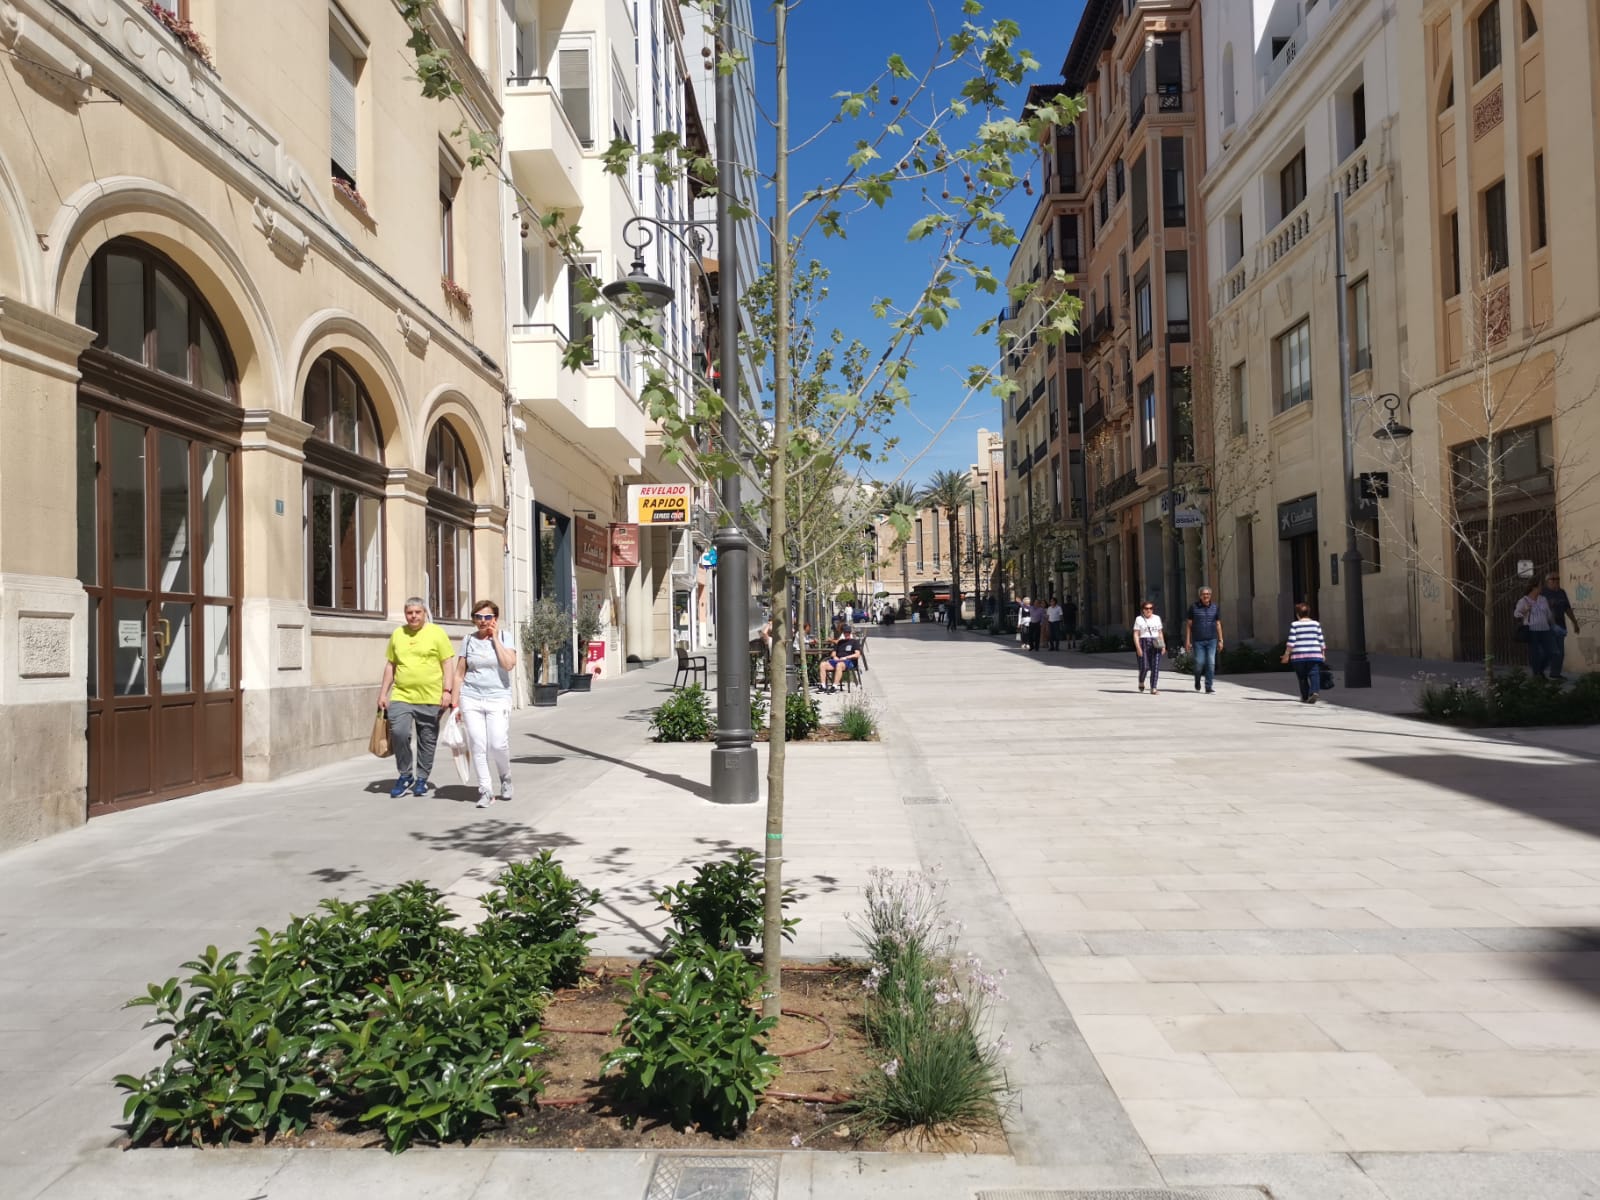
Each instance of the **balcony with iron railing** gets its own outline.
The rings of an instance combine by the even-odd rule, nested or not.
[[[1145,471],[1153,469],[1158,465],[1158,446],[1152,442],[1142,446],[1141,453],[1141,461],[1140,470]]]
[[[1097,399],[1085,409],[1084,420],[1086,434],[1091,434],[1103,424],[1105,419],[1105,406],[1102,400]]]
[[[1137,470],[1130,469],[1097,490],[1095,494],[1095,508],[1103,508],[1133,493],[1137,487]]]

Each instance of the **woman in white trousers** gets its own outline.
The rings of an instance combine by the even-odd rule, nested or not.
[[[490,601],[479,601],[473,608],[474,633],[465,638],[458,658],[456,696],[479,783],[478,809],[488,809],[498,799],[508,802],[513,796],[509,751],[509,718],[512,701],[512,673],[517,663],[517,653],[507,636],[498,631],[499,606]]]

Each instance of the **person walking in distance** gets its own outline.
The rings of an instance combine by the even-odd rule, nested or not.
[[[1542,676],[1554,673],[1549,670],[1555,636],[1552,631],[1553,620],[1551,607],[1539,583],[1534,581],[1528,584],[1525,594],[1516,604],[1513,615],[1518,624],[1519,640],[1525,640],[1528,647],[1528,668],[1531,675]]]
[[[1550,610],[1551,636],[1547,669],[1549,677],[1558,681],[1564,681],[1563,669],[1566,640],[1568,634],[1567,624],[1570,620],[1572,633],[1581,633],[1581,628],[1566,592],[1560,587],[1558,573],[1552,570],[1546,577],[1542,594]]]
[[[1017,633],[1018,643],[1025,649],[1030,649],[1030,626],[1032,618],[1032,610],[1030,598],[1024,595],[1018,608],[1017,619]]]
[[[1079,610],[1077,602],[1074,598],[1068,597],[1063,608],[1064,633],[1069,649],[1076,646]]]
[[[1052,595],[1046,611],[1046,624],[1048,643],[1048,650],[1059,652],[1064,613],[1061,603]]]
[[[1136,654],[1139,666],[1139,689],[1141,693],[1145,691],[1145,682],[1148,674],[1150,695],[1158,694],[1158,684],[1161,658],[1165,650],[1162,620],[1155,612],[1153,603],[1145,600],[1141,607],[1141,612],[1134,622],[1133,635]]]
[[[409,791],[418,797],[428,794],[441,713],[454,707],[447,661],[455,655],[449,639],[439,627],[429,622],[424,599],[410,596],[404,604],[405,623],[394,631],[388,641],[378,703],[379,709],[386,712],[399,776],[390,793],[396,799]],[[413,732],[417,741],[414,761],[412,745]]]
[[[1194,668],[1194,686],[1196,691],[1201,690],[1203,681],[1205,694],[1214,693],[1214,679],[1217,654],[1224,646],[1224,636],[1219,607],[1214,601],[1212,589],[1203,586],[1199,591],[1197,602],[1190,606],[1185,623],[1185,650],[1191,654]]]
[[[1290,625],[1286,641],[1286,649],[1281,661],[1292,665],[1296,673],[1302,703],[1316,704],[1321,682],[1321,673],[1326,659],[1326,644],[1321,623],[1311,617],[1309,604],[1302,602],[1295,605],[1295,619]]]
[[[479,601],[473,608],[474,633],[465,637],[455,670],[455,692],[479,784],[478,809],[488,809],[496,800],[511,801],[513,794],[510,770],[508,733],[512,696],[512,675],[519,659],[509,635],[498,630],[499,607],[492,601]]]

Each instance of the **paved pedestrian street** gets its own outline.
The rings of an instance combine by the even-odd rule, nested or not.
[[[1287,1200],[1561,1200],[1600,1196],[1600,742],[1595,730],[1499,735],[1455,731],[1410,720],[1405,680],[1381,674],[1372,692],[1302,706],[1289,674],[1220,680],[1212,697],[1169,674],[1158,697],[1136,691],[1132,655],[1027,654],[1007,640],[907,625],[872,631],[865,691],[884,724],[882,743],[803,745],[791,749],[786,853],[802,920],[796,954],[852,953],[848,923],[870,866],[939,868],[969,949],[1007,972],[1011,1156],[782,1154],[779,1195],[796,1197],[1021,1195],[1006,1189],[1215,1188],[1215,1197]],[[352,896],[417,877],[443,888],[466,914],[501,862],[548,846],[606,898],[596,918],[601,952],[647,953],[660,931],[648,891],[722,849],[761,843],[762,809],[709,804],[707,748],[650,744],[645,720],[672,677],[666,663],[513,720],[516,803],[480,814],[466,789],[392,802],[376,759],[126,812],[0,857],[0,1196],[196,1196],[645,1196],[656,1156],[634,1152],[416,1151],[406,1154],[265,1150],[205,1153],[112,1150],[121,1101],[107,1080],[155,1061],[138,1014],[118,1005],[209,942],[228,947],[329,895]]]

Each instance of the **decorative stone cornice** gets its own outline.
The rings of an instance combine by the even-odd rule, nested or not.
[[[309,236],[291,220],[259,197],[252,200],[253,225],[265,237],[270,248],[278,258],[297,272],[305,261],[310,241]]]
[[[425,472],[408,467],[395,467],[388,470],[386,494],[388,498],[426,505],[428,489],[434,485],[434,478]]]
[[[85,102],[92,87],[93,69],[71,47],[53,34],[37,17],[23,12],[13,3],[2,3],[0,7],[0,42],[11,52],[18,67],[47,91],[63,97],[75,108]]]
[[[507,526],[508,511],[504,506],[489,504],[476,504],[474,508],[474,529],[494,532],[503,534]]]
[[[424,357],[431,340],[431,332],[424,323],[408,314],[404,308],[396,308],[397,327],[409,349],[419,357]]]
[[[244,412],[241,437],[242,448],[247,451],[267,451],[297,463],[304,462],[304,445],[314,428],[308,423],[271,409],[251,409]]]
[[[80,376],[76,360],[97,336],[93,331],[29,305],[13,297],[0,296],[0,361],[14,363],[68,382],[76,382]]]

